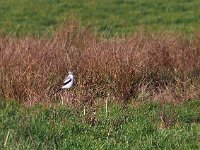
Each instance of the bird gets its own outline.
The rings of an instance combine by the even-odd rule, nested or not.
[[[68,74],[64,80],[64,81],[60,86],[60,88],[56,91],[59,92],[61,90],[65,89],[69,89],[73,87],[74,81],[74,76],[72,72],[70,71],[69,70]]]

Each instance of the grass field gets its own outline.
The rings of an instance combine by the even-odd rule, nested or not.
[[[95,125],[91,125],[81,114],[81,112],[61,106],[47,108],[39,105],[29,108],[22,107],[15,103],[7,103],[5,107],[0,109],[0,134],[1,148],[8,149],[86,149],[84,150],[93,149],[171,149],[199,149],[200,143],[199,141],[200,137],[200,118],[199,114],[200,104],[200,100],[186,102],[182,105],[174,106],[169,104],[164,106],[156,103],[143,103],[136,107],[132,105],[125,110],[118,106],[110,104],[109,107],[109,114],[106,118],[105,109],[98,110],[98,119]],[[161,118],[163,115],[163,121]]]
[[[199,29],[200,17],[199,0],[154,0],[150,2],[146,0],[129,1],[115,0],[104,0],[100,1],[90,0],[86,1],[76,0],[36,0],[32,1],[24,0],[0,0],[0,135],[0,149],[120,149],[200,149],[200,44]],[[64,106],[60,104],[62,93],[52,96],[50,92],[54,92],[69,70],[74,71],[76,83],[70,94],[64,96]],[[108,115],[105,111],[105,100],[108,100]],[[83,117],[83,105],[86,105],[86,115]],[[122,36],[109,36],[118,34],[131,35],[126,37]],[[66,102],[73,99],[75,103]],[[187,38],[179,36],[185,34]]]
[[[5,34],[9,33],[19,35],[25,35],[30,34],[38,36],[47,33],[52,33],[58,25],[64,21],[75,20],[79,21],[83,25],[88,25],[93,30],[99,32],[103,32],[107,34],[129,34],[136,31],[141,30],[149,32],[165,31],[174,33],[187,33],[187,35],[195,34],[199,31],[200,17],[199,0],[182,0],[184,1],[176,0],[152,0],[154,1],[140,0],[133,1],[131,0],[113,0],[109,1],[105,0],[98,1],[92,0],[85,1],[77,0],[42,0],[44,1],[38,0],[33,1],[21,0],[17,1],[13,0],[0,0],[0,31]]]

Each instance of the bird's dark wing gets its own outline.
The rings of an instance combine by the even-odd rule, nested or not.
[[[66,85],[72,81],[72,80],[73,79],[69,78],[66,80],[65,81],[62,85],[62,86]]]
[[[57,89],[55,93],[60,92],[58,91],[62,90],[62,87],[66,85],[72,81],[72,79],[68,76],[65,80],[63,84],[61,84],[59,89]]]
[[[69,80],[64,80],[66,81],[62,84],[61,84],[60,88],[56,91],[56,93],[60,91],[61,89],[62,91],[62,87],[68,84],[68,83],[72,81],[72,79],[70,77]]]

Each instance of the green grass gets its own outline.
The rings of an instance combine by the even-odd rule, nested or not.
[[[19,1],[11,0],[0,0],[0,32],[4,34],[13,34],[19,36],[30,34],[37,36],[52,32],[64,21],[76,20],[81,22],[82,25],[89,25],[90,28],[98,32],[111,33],[112,35],[116,33],[124,34],[128,34],[139,30],[143,30],[149,32],[166,31],[178,33],[180,32],[189,35],[193,34],[199,31],[200,17],[200,8],[199,10],[200,0],[154,0],[150,1],[146,0],[129,0],[125,1],[121,0],[109,0],[111,1],[104,0],[98,1],[90,0],[86,1],[76,0],[31,0],[17,0]]]
[[[85,122],[84,117],[74,110],[62,106],[58,106],[55,108],[46,108],[43,106],[37,106],[26,108],[19,105],[13,102],[5,103],[1,105],[0,114],[0,144],[4,149],[88,149],[165,149],[200,149],[200,118],[199,114],[200,106],[200,100],[193,100],[177,106],[169,105],[162,106],[156,103],[150,103],[146,102],[137,107],[130,106],[125,110],[116,105],[109,105],[109,114],[107,118],[105,115],[105,111],[103,107],[98,111],[97,123],[93,126],[89,123]],[[176,123],[166,128],[160,126],[162,122],[160,118],[161,112],[165,112],[166,115],[174,119]],[[10,131],[6,145],[3,147],[8,131]]]

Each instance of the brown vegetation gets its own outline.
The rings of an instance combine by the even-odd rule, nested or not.
[[[40,102],[48,102],[52,100],[51,93],[62,81],[69,70],[73,71],[76,79],[76,84],[71,92],[77,103],[98,98],[114,97],[115,100],[125,103],[134,98],[141,99],[154,99],[163,102],[170,101],[177,102],[200,97],[200,90],[199,86],[200,76],[200,39],[196,38],[192,40],[188,40],[166,34],[153,35],[135,34],[129,37],[123,38],[116,37],[108,39],[101,37],[97,37],[85,28],[81,28],[73,24],[67,24],[60,29],[52,38],[45,37],[38,39],[30,37],[16,39],[9,37],[0,37],[0,97],[7,99],[15,99],[21,102],[31,103]]]

